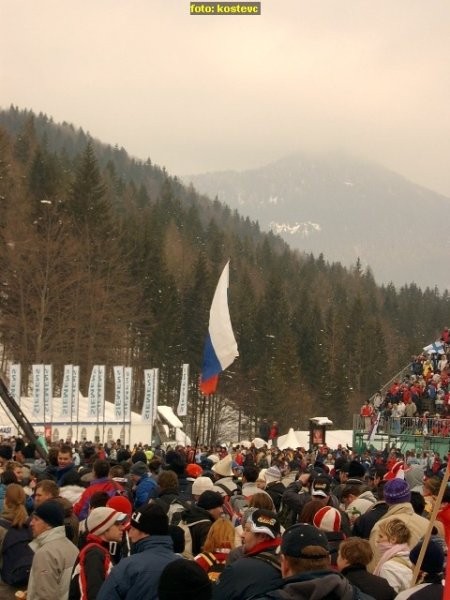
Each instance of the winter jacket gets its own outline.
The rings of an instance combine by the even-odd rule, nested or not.
[[[383,563],[379,572],[379,575],[387,580],[387,581],[396,591],[398,593],[407,589],[411,586],[411,582],[413,573],[413,566],[409,559],[409,548],[405,551],[398,552],[395,556]]]
[[[356,520],[353,526],[352,534],[363,539],[369,539],[373,527],[377,521],[384,517],[390,507],[385,501],[378,501],[362,515]]]
[[[401,592],[396,596],[396,600],[442,600],[443,598],[444,588],[441,575],[427,574],[424,579],[423,583],[410,588]]]
[[[275,510],[278,511],[280,510],[282,497],[286,490],[286,488],[281,481],[277,481],[272,483],[267,484],[265,490],[270,496],[275,506]]]
[[[35,553],[31,569],[27,593],[27,600],[67,600],[72,570],[78,554],[78,548],[66,538],[64,526],[58,526],[42,533],[31,542],[30,546]]]
[[[136,485],[135,491],[134,502],[134,507],[136,510],[149,502],[149,500],[157,496],[158,488],[156,480],[148,474],[143,476],[142,476]]]
[[[383,577],[377,576],[370,573],[366,570],[365,566],[356,564],[344,568],[341,572],[353,585],[357,587],[363,592],[372,596],[377,600],[393,600],[396,596],[396,592]]]
[[[378,551],[376,542],[378,537],[379,525],[381,521],[386,522],[386,520],[401,519],[412,533],[408,544],[411,549],[418,543],[420,539],[424,537],[428,528],[429,521],[425,518],[415,513],[410,502],[391,505],[382,519],[374,524],[369,539],[372,549],[374,553],[374,557],[368,567],[368,571],[372,572],[379,560],[380,556]]]
[[[337,572],[327,571],[308,572],[286,578],[281,581],[276,589],[267,592],[263,595],[257,595],[249,596],[253,600],[268,600],[273,598],[277,598],[293,600],[319,600],[326,599],[353,600],[357,597],[355,589],[347,579]],[[373,600],[373,596],[369,597]]]
[[[139,540],[133,547],[133,553],[130,557],[122,559],[112,570],[98,593],[97,600],[158,600],[157,590],[160,575],[167,564],[179,558],[173,551],[173,543],[170,536],[151,535]]]
[[[73,463],[67,466],[62,468],[58,467],[54,467],[50,465],[47,468],[47,473],[51,479],[54,479],[60,488],[67,485],[78,485],[80,482],[80,475],[77,470],[77,469]]]
[[[74,512],[79,519],[84,519],[87,517],[89,510],[89,505],[91,497],[98,492],[105,492],[112,496],[117,492],[123,492],[124,490],[123,486],[107,477],[102,477],[104,478],[95,479],[91,481],[89,486],[83,493],[80,499],[74,504],[73,508]]]
[[[201,552],[209,530],[214,521],[212,515],[206,510],[195,505],[191,505],[187,510],[182,512],[182,522],[186,523],[189,527],[189,529],[192,539],[192,554],[195,556]]]
[[[279,585],[281,578],[281,571],[261,557],[261,553],[267,553],[271,555],[275,558],[279,540],[271,540],[259,544],[243,557],[227,565],[213,591],[213,600],[244,600],[256,594],[260,594],[269,589],[273,589]]]
[[[96,600],[99,591],[104,581],[111,571],[112,565],[109,550],[109,543],[94,535],[88,533],[87,540],[87,545],[80,553],[75,563],[70,584],[69,593],[69,600]]]

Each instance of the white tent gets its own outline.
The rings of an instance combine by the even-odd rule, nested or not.
[[[295,431],[291,428],[287,434],[278,437],[278,447],[282,449],[302,447],[308,450],[310,437],[309,431]],[[337,448],[339,444],[352,446],[353,440],[353,430],[330,430],[326,429],[326,445],[333,449]]]
[[[131,411],[131,418],[126,420],[118,420],[115,415],[114,404],[105,401],[104,416],[94,419],[88,414],[88,399],[80,394],[79,399],[79,407],[77,415],[70,419],[60,417],[61,413],[61,398],[53,397],[51,413],[39,419],[33,416],[32,411],[33,398],[22,396],[20,404],[21,410],[32,425],[38,435],[43,434],[51,436],[52,441],[71,439],[80,441],[85,440],[106,442],[112,440],[121,439],[123,444],[151,443],[151,428],[149,423],[143,423],[141,414]],[[7,437],[19,433],[15,420],[0,400],[0,436]],[[183,425],[179,418],[175,415],[171,407],[162,405],[157,408],[159,421],[176,430],[170,438],[177,439],[177,430],[181,429]]]

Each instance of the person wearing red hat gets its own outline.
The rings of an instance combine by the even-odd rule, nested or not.
[[[128,533],[130,524],[130,520],[133,509],[132,510],[132,505],[129,499],[123,496],[114,496],[107,501],[106,506],[126,515],[127,518],[122,527],[122,539],[120,543],[110,542],[109,549],[112,563],[115,565],[123,558],[130,556],[131,552],[131,544]]]

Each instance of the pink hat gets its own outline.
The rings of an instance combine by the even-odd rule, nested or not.
[[[340,512],[333,507],[329,506],[325,506],[318,510],[314,516],[313,521],[314,526],[323,531],[328,532],[336,532],[340,531],[341,527],[342,518]]]

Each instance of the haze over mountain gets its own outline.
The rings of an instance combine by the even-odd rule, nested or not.
[[[441,290],[450,288],[450,276],[447,258],[450,245],[450,199],[411,182],[401,176],[374,163],[365,162],[341,155],[325,155],[319,156],[296,154],[257,169],[242,171],[225,171],[186,176],[183,180],[192,182],[196,189],[238,210],[240,214],[258,220],[262,230],[270,229],[279,234],[294,248],[318,255],[322,252],[326,259],[340,262],[347,266],[355,264],[359,256],[363,267],[370,266],[377,282],[383,283],[392,282],[397,285],[414,282],[423,287],[437,287]]]

